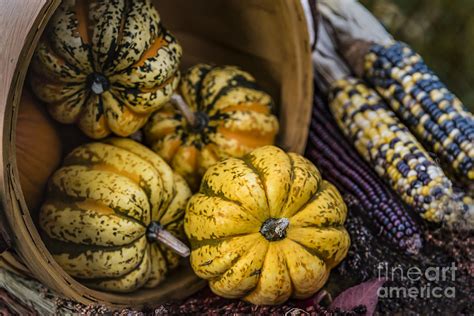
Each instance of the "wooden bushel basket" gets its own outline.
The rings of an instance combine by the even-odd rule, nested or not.
[[[184,50],[183,69],[198,62],[237,65],[252,73],[280,106],[277,110],[281,126],[278,144],[284,149],[302,153],[305,147],[312,106],[312,73],[311,52],[304,11],[299,0],[156,0],[156,5],[165,24],[179,40]],[[2,86],[0,90],[1,158],[0,167],[1,174],[0,195],[3,207],[0,211],[0,249],[4,243],[11,248],[2,255],[0,262],[11,269],[35,278],[67,298],[85,304],[99,303],[114,308],[129,306],[136,307],[186,297],[203,287],[205,283],[196,277],[188,265],[179,268],[169,275],[166,281],[154,289],[144,289],[128,294],[113,294],[90,289],[82,285],[64,272],[49,253],[42,240],[26,205],[19,179],[15,148],[16,123],[20,98],[29,64],[37,43],[46,25],[59,4],[60,0],[17,0],[0,2],[0,28],[3,34],[0,40],[0,82]]]

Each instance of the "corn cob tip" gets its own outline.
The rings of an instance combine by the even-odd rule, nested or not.
[[[406,246],[405,248],[408,254],[413,255],[418,255],[423,246],[422,238],[419,234],[415,234],[404,240]]]
[[[387,218],[382,219],[383,225],[379,227],[379,235],[385,236],[391,241],[398,245],[400,250],[411,256],[418,255],[423,247],[423,240],[419,232],[412,232],[418,230],[417,225],[409,219],[408,214],[394,216],[393,213],[390,217],[393,221],[387,221]],[[371,213],[370,210],[365,208],[358,200],[358,199],[351,194],[343,194],[343,198],[349,209],[357,211],[360,214],[369,215],[367,220],[372,220],[373,222],[377,222],[373,216],[380,216],[382,215],[380,211]],[[379,206],[383,209],[387,210],[384,206],[388,205],[382,202]],[[404,218],[406,221],[400,222],[397,218]],[[403,231],[402,227],[407,229]]]
[[[470,231],[474,229],[474,203],[473,199],[468,196],[461,194],[455,194],[453,199],[446,199],[444,206],[444,215],[442,220],[444,225],[449,229],[457,231]]]

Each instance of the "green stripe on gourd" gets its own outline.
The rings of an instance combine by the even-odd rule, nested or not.
[[[191,193],[184,180],[178,175],[157,155],[142,145],[129,139],[109,139],[104,143],[92,143],[81,146],[72,151],[65,159],[64,164],[52,177],[49,183],[45,202],[40,210],[39,223],[44,237],[44,241],[58,263],[71,275],[81,280],[87,280],[86,285],[109,291],[126,292],[134,290],[141,286],[154,287],[162,281],[169,270],[178,265],[178,254],[186,256],[190,250],[177,238],[183,238],[183,224],[184,210]]]
[[[169,103],[160,110],[153,114],[145,129],[146,140],[150,147],[172,165],[174,169],[186,179],[192,188],[196,190],[203,174],[209,167],[223,158],[230,157],[240,157],[261,146],[273,144],[279,127],[277,118],[272,113],[274,105],[271,96],[259,88],[254,77],[248,73],[234,66],[214,66],[203,64],[199,64],[190,68],[183,76],[179,89],[179,95],[174,95]]]
[[[179,82],[179,66],[182,50],[176,40],[161,24],[159,15],[150,0],[137,1],[127,0],[101,1],[75,1],[69,0],[62,3],[48,25],[46,34],[41,40],[32,61],[30,80],[34,93],[46,103],[53,118],[64,124],[77,124],[82,131],[90,137],[96,139],[104,138],[112,133],[122,136],[129,136],[141,128],[146,122],[151,113],[163,106],[171,97]]]

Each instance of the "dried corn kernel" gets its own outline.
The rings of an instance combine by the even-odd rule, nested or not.
[[[465,183],[474,185],[474,116],[468,111],[457,97],[451,93],[439,79],[426,65],[421,57],[404,43],[396,42],[387,46],[375,44],[366,56],[365,65],[365,77],[385,99],[391,107],[402,119],[408,127],[425,146],[439,157],[441,161],[455,177]]]
[[[406,203],[414,208],[424,219],[434,222],[441,222],[447,214],[453,213],[452,208],[459,207],[459,203],[454,201],[451,181],[445,175],[442,170],[430,157],[421,145],[405,126],[401,123],[376,92],[360,81],[355,79],[345,79],[334,82],[330,100],[330,108],[338,124],[345,134],[351,139],[355,146],[366,161],[373,165],[380,177],[384,178]]]

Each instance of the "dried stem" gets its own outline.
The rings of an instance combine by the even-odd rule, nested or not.
[[[153,221],[149,225],[147,229],[147,237],[149,241],[157,241],[162,243],[168,247],[173,251],[179,255],[183,257],[187,257],[190,255],[190,251],[189,247],[174,236],[168,231],[163,228],[158,222]]]
[[[193,127],[194,127],[198,124],[197,121],[196,116],[195,114],[181,96],[177,94],[175,94],[171,97],[171,101],[174,105],[183,115],[188,123]]]
[[[260,229],[260,233],[269,241],[276,241],[284,239],[286,237],[287,229],[289,225],[289,220],[286,218],[268,218],[262,225]]]

